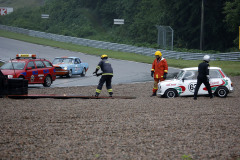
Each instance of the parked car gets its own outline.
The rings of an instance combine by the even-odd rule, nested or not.
[[[85,63],[81,62],[80,58],[76,57],[56,57],[52,62],[54,67],[55,67],[57,77],[58,76],[65,76],[70,78],[73,75],[81,75],[83,77],[85,76],[87,71],[89,67],[88,63]]]
[[[179,96],[193,96],[194,94],[195,88],[197,83],[198,69],[197,67],[193,67],[191,68],[187,68],[181,69],[177,76],[174,79],[168,80],[163,81],[158,83],[158,88],[157,95],[160,96],[168,98],[173,98]],[[209,73],[210,77],[210,83],[211,89],[214,94],[219,97],[225,97],[234,90],[232,82],[229,77],[227,77],[224,73],[221,68],[217,67],[210,67]],[[204,84],[202,84],[199,89],[198,95],[208,95],[208,93],[207,89]]]
[[[45,59],[36,58],[36,54],[17,54],[15,59],[13,59],[6,63],[2,65],[0,69],[1,69],[2,73],[8,77],[8,79],[17,78],[27,79],[28,80],[28,84],[42,84],[46,87],[50,87],[52,83],[56,78],[55,71],[55,69],[50,61]]]

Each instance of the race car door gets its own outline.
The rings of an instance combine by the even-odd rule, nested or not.
[[[74,61],[74,73],[72,74],[80,74],[81,72],[81,64],[80,66],[81,63],[79,58],[75,58]]]
[[[44,82],[44,74],[43,69],[44,71],[45,66],[42,61],[35,61],[37,72],[36,73],[38,78],[36,80],[37,82],[42,83]]]
[[[184,75],[182,81],[183,85],[185,88],[186,89],[185,92],[182,93],[182,95],[193,95],[194,93],[197,82],[197,78],[198,72],[197,70],[187,70]]]
[[[29,61],[28,65],[27,63],[26,73],[27,71],[26,79],[28,79],[29,83],[35,83],[39,81],[38,74],[38,70],[36,68],[34,61]]]

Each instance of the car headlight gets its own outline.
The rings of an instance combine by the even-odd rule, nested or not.
[[[13,75],[8,75],[8,77],[9,79],[13,78]]]
[[[67,67],[62,68],[65,70],[67,70]]]

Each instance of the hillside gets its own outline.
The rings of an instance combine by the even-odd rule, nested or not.
[[[13,26],[69,36],[92,39],[133,45],[146,47],[167,49],[172,46],[172,36],[171,32],[163,30],[158,31],[157,26],[170,26],[174,32],[174,40],[173,44],[175,49],[199,49],[200,41],[203,41],[202,50],[212,50],[225,52],[237,50],[238,42],[238,33],[240,5],[239,0],[219,0],[205,1],[204,13],[206,17],[204,21],[203,39],[200,40],[201,12],[201,1],[196,2],[194,1],[183,0],[174,2],[163,0],[125,0],[117,1],[81,0],[0,0],[0,6],[10,7],[14,7],[14,13],[9,15],[0,17],[0,24]],[[124,19],[124,25],[113,25],[113,19]],[[40,14],[45,13],[50,15],[49,19],[42,20]],[[162,35],[166,34],[166,37],[162,38]],[[159,37],[159,42],[156,41]]]
[[[15,9],[17,9],[27,7],[33,7],[40,6],[44,4],[44,0],[0,0],[0,7],[13,7],[15,11]]]

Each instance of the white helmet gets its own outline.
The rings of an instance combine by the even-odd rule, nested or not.
[[[204,61],[209,62],[210,60],[210,56],[209,55],[205,55],[203,58]]]

